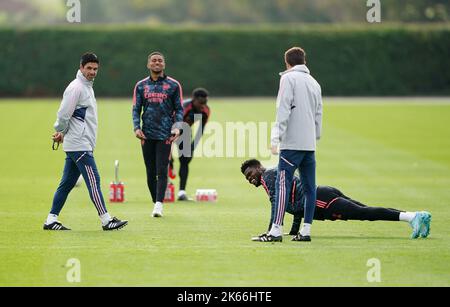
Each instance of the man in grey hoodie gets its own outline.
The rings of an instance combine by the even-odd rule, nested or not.
[[[52,137],[54,144],[63,143],[63,149],[66,154],[65,165],[61,181],[54,196],[51,210],[43,227],[44,230],[71,230],[58,222],[58,217],[70,192],[73,189],[81,173],[86,183],[90,197],[95,206],[102,224],[103,231],[119,229],[127,225],[128,221],[121,221],[115,217],[111,217],[106,208],[100,185],[100,178],[93,155],[96,143],[97,131],[97,105],[93,89],[93,82],[97,74],[99,66],[99,61],[96,55],[92,53],[85,53],[80,60],[80,66],[76,77],[65,90],[61,104],[57,114],[57,119],[54,125],[55,132]]]
[[[314,215],[316,199],[316,184],[315,180],[316,164],[315,159],[316,141],[321,137],[322,115],[322,105],[321,88],[317,81],[311,76],[309,70],[306,66],[306,56],[304,50],[298,47],[293,47],[285,52],[285,61],[287,70],[281,73],[280,86],[277,99],[277,119],[271,135],[272,154],[278,154],[278,145],[281,150],[280,154],[276,184],[275,209],[272,213],[272,226],[268,234],[260,236],[260,241],[267,242],[281,242],[283,233],[282,226],[286,208],[288,204],[291,193],[292,182],[295,170],[299,169],[301,180],[304,185],[304,223],[298,235],[294,237],[294,241],[311,241],[310,230]]]

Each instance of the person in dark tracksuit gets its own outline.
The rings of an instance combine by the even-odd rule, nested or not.
[[[195,149],[203,134],[206,125],[210,116],[210,109],[207,103],[209,94],[207,90],[203,88],[196,88],[192,94],[192,98],[183,101],[183,111],[184,109],[183,121],[191,128],[196,121],[201,121],[195,136],[190,145],[191,147],[189,152],[185,155],[181,154],[183,151],[183,143],[178,144],[180,154],[179,158],[180,164],[179,172],[180,180],[180,185],[178,195],[178,201],[185,201],[190,200],[186,192],[186,188],[189,171],[189,164],[192,160]],[[173,159],[172,157],[169,165],[170,171],[173,171]]]
[[[128,221],[121,221],[115,217],[111,217],[106,208],[100,185],[100,178],[93,154],[96,145],[97,129],[97,105],[93,89],[93,82],[97,74],[99,66],[99,61],[96,55],[92,53],[87,53],[82,56],[76,78],[69,85],[65,90],[54,127],[56,131],[52,137],[55,144],[63,143],[63,148],[66,154],[65,166],[61,181],[54,195],[52,208],[42,229],[47,230],[70,230],[58,221],[58,217],[64,205],[69,194],[76,184],[81,174],[86,182],[90,197],[95,206],[101,221],[103,230],[112,230],[119,229],[127,225]]]
[[[420,237],[426,238],[430,233],[431,214],[425,211],[409,212],[405,212],[397,209],[378,207],[371,207],[350,198],[336,188],[328,186],[318,186],[316,190],[316,198],[314,220],[354,220],[377,221],[401,221],[408,222],[413,230],[411,237],[414,239]],[[275,203],[277,168],[265,169],[257,159],[252,159],[244,162],[241,167],[241,171],[249,182],[256,187],[263,186],[270,199],[271,205],[271,217],[268,230],[269,232],[272,225],[275,214],[276,205]],[[301,221],[304,216],[305,194],[304,185],[300,177],[294,176],[288,201],[286,211],[294,216],[293,223],[289,234],[296,236],[300,228]],[[261,241],[261,237],[267,236],[267,232],[254,238],[253,241]]]
[[[164,74],[165,64],[165,59],[162,53],[158,52],[153,52],[148,57],[147,67],[150,71],[150,76],[138,82],[134,89],[132,115],[135,134],[137,138],[141,140],[142,150],[146,169],[147,183],[154,206],[152,217],[163,217],[163,203],[168,180],[167,176],[168,172],[169,157],[171,152],[172,142],[179,137],[183,119],[182,94],[182,87],[178,81]]]

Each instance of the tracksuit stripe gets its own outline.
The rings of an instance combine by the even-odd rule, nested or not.
[[[106,212],[105,208],[103,204],[101,196],[99,192],[100,191],[98,187],[97,188],[97,183],[95,179],[94,171],[93,170],[89,165],[90,171],[94,180],[95,191],[97,195],[98,203],[99,201],[100,210],[101,214],[105,214]]]
[[[282,191],[283,187],[282,182],[282,172],[280,172],[279,183],[279,191],[277,208],[276,215],[274,221],[275,224],[279,223],[278,222],[279,212],[282,201]]]
[[[280,157],[281,159],[291,166],[295,166],[293,164],[283,157]]]
[[[285,201],[285,171],[281,171],[280,177],[279,190],[280,192],[278,206],[277,216],[275,220],[275,224],[277,225],[281,225],[282,212],[284,211]]]
[[[88,177],[90,188],[92,195],[92,199],[93,197],[94,204],[96,208],[100,215],[100,211],[98,206],[98,202],[97,195],[95,192],[94,184],[93,181],[95,181],[95,176],[93,179],[88,166],[86,164],[85,167]]]
[[[94,201],[94,205],[95,205],[99,213],[99,215],[101,215],[105,213],[101,204],[101,198],[99,197],[97,188],[96,183],[95,176],[91,167],[89,166],[85,166],[88,174],[90,184],[93,197]]]
[[[280,207],[278,221],[278,225],[281,225],[282,223],[282,216],[284,212],[286,199],[286,194],[285,177],[285,171],[282,172],[283,184],[282,182],[283,191],[282,206]]]
[[[296,182],[294,179],[294,183],[292,191],[291,198],[292,205],[294,205],[295,196],[296,188]]]
[[[327,208],[334,202],[339,198],[337,197],[335,198],[329,202],[327,206],[326,205]]]
[[[277,221],[277,225],[280,225],[280,214],[283,207],[284,201],[284,179],[283,172],[281,172],[280,181],[280,202],[278,206],[277,218],[276,223]]]
[[[261,176],[261,182],[267,194],[270,196],[270,193],[265,181],[264,180]]]
[[[82,153],[84,154],[80,156],[75,163],[77,163],[86,155],[86,151],[85,153]]]
[[[95,189],[95,192],[97,196],[98,202],[98,204],[100,208],[99,212],[102,214],[105,214],[106,212],[106,211],[102,203],[101,198],[99,193],[99,189],[97,187],[97,183],[95,179],[95,176],[93,170],[91,166],[89,166],[90,171],[92,176]]]
[[[133,100],[133,105],[136,105],[136,94],[137,88],[140,83],[145,81],[149,79],[149,77],[146,78],[141,80],[137,82],[134,89]]]
[[[183,92],[181,84],[176,80],[168,76],[167,79],[168,79],[178,84],[180,93],[180,102],[182,105],[183,101]]]

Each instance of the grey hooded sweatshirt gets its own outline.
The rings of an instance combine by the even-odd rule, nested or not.
[[[291,150],[312,151],[316,151],[316,140],[320,139],[321,135],[322,121],[322,103],[321,88],[317,81],[310,75],[310,72],[306,65],[297,65],[286,71],[280,73],[281,77],[279,90],[277,100],[277,118],[271,134],[271,145],[276,146],[280,145],[280,150]]]
[[[64,134],[63,149],[66,152],[81,151],[94,151],[96,143],[97,129],[98,120],[97,117],[97,106],[93,88],[93,82],[86,79],[79,69],[75,78],[65,90],[61,104],[57,114],[57,119],[54,126],[56,132],[60,132]]]

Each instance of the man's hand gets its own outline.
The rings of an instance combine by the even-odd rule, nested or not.
[[[60,132],[57,132],[52,135],[52,140],[57,143],[63,143],[64,138],[64,134]]]
[[[145,135],[141,129],[136,129],[135,132],[136,137],[141,140],[146,140],[146,136]]]
[[[278,155],[279,154],[278,147],[279,146],[273,145],[272,145],[271,149],[271,153],[274,155]]]
[[[174,128],[171,132],[172,136],[170,137],[169,141],[172,142],[176,141],[180,135],[180,130],[178,128]]]

